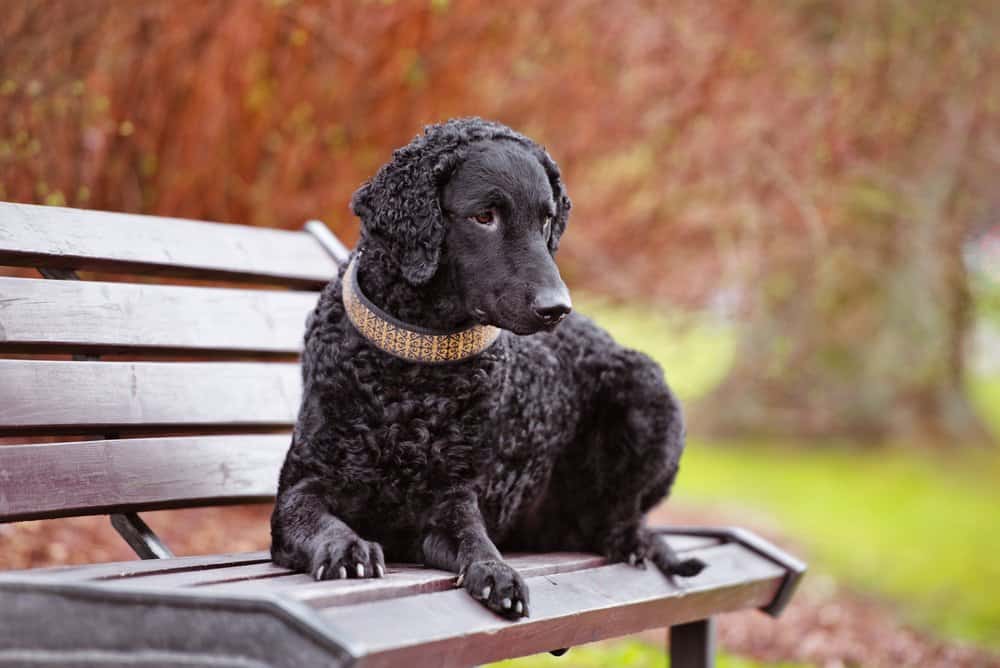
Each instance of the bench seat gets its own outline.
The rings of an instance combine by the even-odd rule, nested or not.
[[[310,576],[274,566],[266,552],[176,558],[30,570],[0,575],[0,599],[17,602],[0,610],[0,665],[6,656],[61,655],[69,663],[90,655],[129,664],[152,655],[176,664],[239,665],[423,666],[464,666],[567,647],[659,627],[695,622],[718,613],[763,607],[776,615],[801,572],[792,558],[749,533],[737,530],[663,529],[662,535],[678,553],[703,559],[710,566],[697,577],[670,581],[653,568],[641,570],[622,564],[608,564],[598,555],[570,553],[507,555],[511,565],[524,575],[530,588],[532,617],[516,622],[504,621],[454,587],[454,574],[407,564],[390,564],[384,579],[314,581]],[[58,633],[60,646],[53,646],[53,633]]]

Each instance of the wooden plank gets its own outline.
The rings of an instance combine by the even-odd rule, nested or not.
[[[145,575],[153,575],[195,571],[204,571],[258,563],[270,563],[270,553],[265,551],[233,553],[179,557],[160,560],[137,560],[84,565],[61,566],[18,571],[18,575],[68,582],[81,582],[125,579]]]
[[[214,584],[208,578],[219,576],[212,574],[200,584],[221,593],[255,593],[271,592],[319,607],[350,604],[452,589],[456,578],[455,574],[414,565],[388,564],[387,577],[380,579],[314,581],[309,574],[291,573],[285,576],[251,582],[218,579]],[[525,577],[547,575],[605,565],[605,559],[595,554],[573,553],[552,553],[548,554],[510,554],[505,557],[512,566]],[[680,554],[719,543],[715,539],[701,537],[670,536],[668,541]]]
[[[221,592],[235,592],[259,594],[266,590],[317,606],[344,605],[450,589],[454,588],[455,574],[411,564],[388,564],[385,578],[351,579],[316,582],[310,575],[291,571],[270,563],[251,563],[207,570],[193,570],[180,572],[137,574],[121,585],[138,587],[206,587]],[[534,577],[603,566],[607,561],[598,555],[583,553],[552,553],[548,554],[511,554],[504,557],[523,577]],[[682,540],[671,542],[679,552],[691,551],[694,545],[706,546],[716,544],[711,538],[678,537]]]
[[[237,429],[287,426],[294,424],[301,393],[300,368],[293,363],[208,362],[197,363],[129,362],[87,362],[16,360],[0,360],[0,435],[22,431],[41,431],[71,433],[149,427],[203,428],[214,427]]]
[[[122,584],[138,587],[173,587],[196,586],[221,591],[259,594],[265,590],[280,592],[289,597],[308,602],[312,605],[340,605],[405,596],[423,592],[447,590],[454,587],[455,574],[411,564],[388,564],[385,578],[333,580],[317,582],[310,575],[290,571],[272,564],[248,565],[213,571],[139,577]],[[544,555],[508,555],[508,562],[523,574],[539,575],[591,567],[605,562],[597,555],[560,553]],[[267,586],[279,582],[285,586]]]
[[[785,573],[784,569],[738,544],[726,544],[690,553],[710,562],[709,568],[695,578],[681,579],[676,586],[654,569],[638,570],[622,564],[526,579],[531,593],[531,617],[512,623],[495,616],[462,591],[456,590],[321,609],[320,614],[339,634],[366,648],[368,653],[356,665],[367,667],[417,664],[431,656],[435,666],[465,666],[587,643],[643,630],[702,619],[715,614],[765,605],[772,598]]]
[[[213,569],[194,569],[178,572],[144,574],[122,579],[109,580],[118,585],[143,589],[151,587],[164,588],[202,587],[214,583],[242,583],[254,586],[260,580],[283,577],[294,573],[287,569],[276,565],[268,560],[267,562],[239,564]]]
[[[336,261],[307,233],[169,218],[0,202],[0,264],[98,270],[134,273],[151,273],[320,287],[336,274]]]
[[[14,352],[74,352],[82,350],[97,353],[140,351],[192,352],[202,350],[229,352],[295,355],[301,351],[306,317],[316,304],[317,292],[225,289],[78,281],[63,281],[0,277],[0,350]]]
[[[9,446],[0,447],[0,522],[114,512],[121,512],[270,500],[275,495],[278,474],[290,441],[290,434],[239,435],[107,440]]]
[[[455,575],[413,564],[388,564],[386,577],[381,579],[343,580],[316,582],[310,575],[291,572],[271,564],[269,552],[257,552],[175,558],[152,561],[131,561],[102,564],[35,569],[24,573],[68,581],[129,580],[127,584],[140,587],[157,586],[197,586],[224,594],[229,593],[250,594],[277,593],[318,606],[345,604],[405,595],[411,592],[413,581],[422,582],[425,591],[444,591],[453,588]],[[553,553],[549,554],[508,554],[507,559],[522,574],[532,576],[565,572],[604,565],[606,561],[598,555],[575,553]],[[714,538],[671,535],[667,539],[679,554],[719,544]],[[177,574],[194,574],[189,578],[172,581],[161,577]],[[383,586],[396,587],[398,591],[384,596]]]

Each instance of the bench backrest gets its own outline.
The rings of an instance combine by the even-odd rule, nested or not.
[[[0,277],[0,491],[0,522],[7,521],[271,500],[300,399],[299,355],[306,316],[346,252],[324,228],[298,232],[0,202],[0,266],[34,267],[47,278]],[[200,279],[195,285],[161,285],[149,276]],[[78,280],[73,270],[100,272],[99,280]],[[228,287],[234,283],[252,283],[253,287]]]

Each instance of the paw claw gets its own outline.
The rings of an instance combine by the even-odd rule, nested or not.
[[[635,566],[636,564],[636,555],[634,552],[629,554],[628,558],[628,562],[630,566]]]
[[[458,588],[462,587],[463,584],[465,579],[465,573],[463,572],[458,575],[454,585],[457,589]]]
[[[463,586],[474,599],[479,601],[493,612],[510,621],[526,616],[528,612],[528,589],[519,574],[507,564],[498,560],[484,560],[471,563],[464,568],[460,577]]]
[[[384,560],[382,548],[378,543],[363,540],[350,531],[331,531],[328,535],[318,536],[309,563],[319,565],[312,574],[317,580],[377,577],[384,575]]]

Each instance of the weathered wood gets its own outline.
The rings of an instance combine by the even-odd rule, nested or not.
[[[101,270],[132,273],[150,273],[319,287],[336,274],[336,261],[308,233],[149,216],[0,202],[0,264],[27,266]]]
[[[209,569],[192,569],[179,572],[142,574],[120,579],[106,579],[107,582],[113,582],[119,586],[143,589],[151,587],[172,589],[190,587],[205,587],[216,584],[244,584],[246,590],[257,594],[257,585],[263,581],[293,575],[294,573],[269,561],[264,562],[241,564]]]
[[[294,572],[272,564],[266,551],[239,555],[225,555],[219,558],[194,558],[174,559],[149,566],[134,562],[38,570],[66,581],[106,580],[132,587],[200,587],[224,593],[256,594],[272,593],[318,606],[342,605],[399,597],[421,592],[444,591],[454,588],[455,574],[412,564],[388,564],[385,578],[316,581],[308,574]],[[508,562],[526,578],[586,569],[606,565],[606,560],[598,555],[585,553],[513,554],[504,555]],[[715,539],[671,536],[668,540],[679,555],[719,544]]]
[[[0,521],[25,520],[110,512],[122,512],[270,500],[275,493],[277,476],[290,440],[289,434],[175,437],[0,446]]]
[[[709,618],[671,626],[669,633],[670,668],[715,668],[715,628],[714,619]]]
[[[309,611],[272,598],[203,596],[196,589],[140,591],[99,584],[80,585],[21,576],[16,573],[0,573],[0,665],[8,667],[47,666],[96,667],[100,666],[161,667],[297,668],[319,666],[330,668],[354,666],[351,653],[360,649],[338,638]]]
[[[620,564],[526,579],[531,592],[531,617],[514,624],[501,619],[470,598],[464,591],[453,590],[321,609],[321,616],[341,634],[367,649],[367,654],[359,661],[358,666],[394,666],[425,663],[431,658],[434,666],[463,666],[568,647],[667,625],[684,623],[724,612],[765,605],[775,593],[785,571],[770,561],[735,543],[692,552],[711,564],[702,574],[674,585],[655,569],[639,570]]]
[[[163,560],[151,560],[115,562],[83,565],[60,566],[19,571],[24,577],[36,577],[70,583],[77,582],[115,581],[147,575],[154,575],[195,571],[207,571],[270,562],[270,554],[264,550],[255,552],[233,553],[179,557]]]
[[[257,593],[270,592],[320,607],[350,604],[452,589],[456,578],[455,574],[411,565],[389,564],[386,578],[371,580],[329,580],[316,583],[309,574],[289,573],[281,577],[244,582],[237,578],[230,578],[228,573],[210,575],[217,581],[202,580],[201,585],[220,592],[233,593]],[[534,577],[597,567],[606,564],[606,560],[596,554],[551,553],[547,554],[509,554],[504,557],[523,577]],[[716,541],[701,539],[694,542],[683,537],[678,541],[670,540],[676,551],[683,553],[716,544]]]
[[[313,292],[223,289],[80,281],[62,281],[0,277],[0,352],[75,352],[84,350],[97,353],[137,352],[178,352],[189,354],[199,351],[295,355],[301,351],[306,316],[316,304],[317,294]]]
[[[301,394],[300,368],[296,363],[215,362],[211,363],[104,362],[74,362],[0,359],[0,434],[33,431],[74,433],[156,427],[194,428],[212,427],[238,429],[288,426],[294,423]]]
[[[134,577],[121,584],[136,587],[177,587],[194,586],[230,593],[253,593],[272,592],[316,606],[343,605],[406,596],[424,592],[443,591],[454,588],[456,574],[411,564],[388,564],[385,578],[376,578],[316,581],[309,574],[290,571],[272,564],[250,564],[215,570]],[[543,575],[582,569],[602,565],[605,561],[597,555],[564,553],[540,555],[506,555],[507,561],[523,575]]]
[[[355,654],[359,666],[433,665],[461,666],[566,647],[665,625],[681,625],[728,611],[764,606],[775,594],[786,572],[774,561],[736,542],[695,548],[713,540],[707,537],[681,538],[679,543],[668,537],[677,548],[710,564],[698,577],[672,582],[653,568],[641,570],[622,564],[602,565],[594,555],[508,555],[510,562],[524,574],[531,591],[531,617],[514,623],[499,619],[453,585],[455,575],[411,566],[391,566],[386,578],[315,583],[314,587],[342,588],[340,597],[311,599],[291,595],[297,590],[269,590],[261,586],[275,581],[309,576],[291,575],[266,560],[266,553],[188,558],[53,569],[26,574],[27,578],[46,583],[75,583],[100,579],[106,593],[100,600],[126,593],[165,600],[189,592],[198,597],[199,605],[237,595],[239,600],[287,601],[288,610],[302,611],[302,618],[323,623],[330,638]],[[419,575],[441,582],[445,587],[417,594],[402,580]],[[319,613],[316,618],[299,603]],[[395,591],[386,596],[386,586]]]

